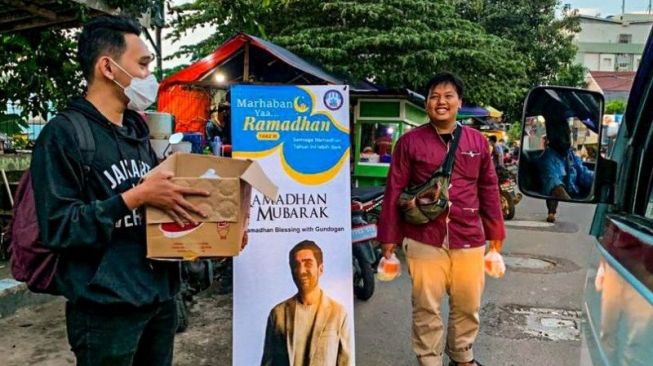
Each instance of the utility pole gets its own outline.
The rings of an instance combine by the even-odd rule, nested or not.
[[[623,18],[623,17],[625,13],[625,0],[622,0],[622,20]]]
[[[155,52],[156,69],[156,75],[159,80],[161,80],[163,76],[163,57],[162,30],[165,25],[165,0],[155,0],[151,5],[149,11],[149,16],[146,20],[141,22],[143,33],[153,47]],[[150,32],[150,28],[154,28],[154,37]]]
[[[157,76],[160,81],[163,77],[163,65],[162,61],[163,56],[162,39],[162,29],[165,25],[165,4],[163,0],[159,0],[157,3],[157,9],[159,20],[154,23],[156,24],[155,31],[156,42],[158,49],[157,62],[158,74]]]
[[[652,6],[652,0],[649,0],[648,11],[649,16],[651,14]]]

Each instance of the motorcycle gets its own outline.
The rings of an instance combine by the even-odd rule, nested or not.
[[[515,206],[520,202],[523,197],[521,193],[517,191],[516,178],[516,174],[509,168],[504,168],[498,169],[497,173],[499,181],[501,207],[504,219],[505,220],[511,220],[515,215]]]
[[[383,201],[384,187],[366,187],[364,188],[353,188],[352,193],[351,206],[352,216],[351,220],[352,224],[353,282],[355,296],[361,300],[368,300],[373,295],[375,287],[375,280],[374,275],[379,262],[381,258],[381,252],[376,244],[377,228],[376,224],[380,212],[380,208]]]

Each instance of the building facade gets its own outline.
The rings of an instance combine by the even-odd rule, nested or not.
[[[621,16],[614,16],[606,18],[584,15],[579,15],[580,19],[581,31],[575,35],[575,43],[578,48],[576,62],[583,65],[590,71],[619,72],[631,72],[637,70],[646,41],[653,26],[653,15],[645,14],[625,14]]]

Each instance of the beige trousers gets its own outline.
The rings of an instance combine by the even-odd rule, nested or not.
[[[412,290],[413,318],[412,335],[413,349],[421,366],[443,366],[443,351],[455,362],[469,362],[474,359],[472,346],[479,330],[479,312],[485,277],[483,260],[485,247],[465,249],[454,249],[438,248],[407,238],[403,241],[403,248],[406,254],[408,268],[412,281]],[[444,330],[440,309],[445,293],[449,295],[449,314],[446,341],[446,352],[444,349]]]

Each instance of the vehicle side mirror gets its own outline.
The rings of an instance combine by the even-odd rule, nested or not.
[[[168,140],[168,144],[162,154],[164,158],[167,157],[166,153],[171,146],[179,144],[183,140],[184,136],[184,134],[180,132],[176,133],[174,133],[169,136]]]
[[[602,115],[604,99],[602,94],[587,90],[562,87],[547,86],[533,88],[526,98],[522,123],[522,134],[520,147],[518,181],[520,190],[525,194],[532,197],[577,202],[598,202],[602,189],[597,182],[597,173],[600,177],[601,165],[607,165],[600,155],[603,150],[601,145]]]

